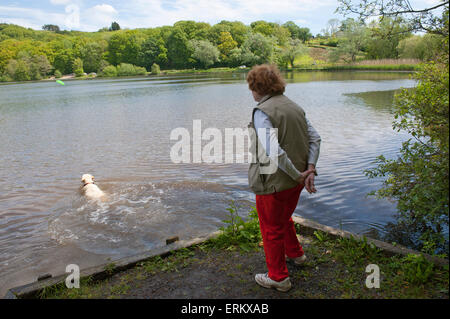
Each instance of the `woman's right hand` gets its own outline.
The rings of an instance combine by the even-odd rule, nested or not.
[[[317,191],[315,187],[314,182],[315,174],[311,174],[307,176],[305,180],[305,187],[307,191],[311,194],[312,193],[316,193]]]
[[[308,177],[312,175],[313,176],[314,176],[315,170],[314,168],[307,168],[309,169],[305,171],[300,173],[300,177],[297,180],[298,183],[300,184],[304,184]]]

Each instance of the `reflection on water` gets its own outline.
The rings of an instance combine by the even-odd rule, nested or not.
[[[82,268],[163,245],[166,238],[177,234],[182,239],[193,238],[217,229],[226,217],[226,208],[231,200],[237,200],[244,206],[252,206],[254,199],[247,186],[247,164],[174,164],[170,162],[170,131],[181,126],[191,131],[193,119],[202,119],[202,128],[245,128],[250,119],[252,108],[255,104],[247,87],[244,73],[166,76],[140,78],[69,81],[63,87],[52,82],[0,85],[0,250],[0,294],[8,287],[32,281],[41,273],[61,274],[69,263],[79,264]],[[390,109],[394,90],[415,85],[407,73],[347,72],[306,72],[285,74],[288,82],[286,95],[301,105],[322,139],[321,155],[318,163],[317,194],[302,193],[296,213],[324,224],[360,233],[384,232],[384,225],[394,219],[395,203],[367,197],[367,193],[379,187],[380,180],[367,180],[363,170],[373,166],[374,157],[383,154],[392,158],[407,137],[392,130],[392,116]],[[108,201],[101,203],[87,202],[79,192],[80,178],[83,173],[94,174],[98,184],[108,195]]]

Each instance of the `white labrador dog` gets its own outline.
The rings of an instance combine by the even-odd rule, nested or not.
[[[81,180],[83,184],[82,189],[83,194],[90,199],[94,199],[98,200],[101,199],[105,199],[105,194],[94,182],[94,178],[95,177],[90,174],[83,174]]]

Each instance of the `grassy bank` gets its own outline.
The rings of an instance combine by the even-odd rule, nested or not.
[[[388,65],[359,65],[355,64],[357,65],[334,65],[326,67],[323,68],[324,71],[343,71],[362,70],[385,71],[414,71],[418,70],[418,65],[410,64]]]
[[[352,238],[334,238],[323,232],[316,232],[310,236],[298,236],[309,260],[301,267],[288,262],[288,266],[293,287],[288,293],[282,293],[260,287],[253,281],[255,273],[266,271],[264,252],[260,244],[260,237],[258,221],[254,210],[250,213],[247,222],[238,216],[236,206],[229,208],[229,218],[220,236],[200,244],[175,251],[164,257],[159,256],[150,258],[131,269],[117,273],[106,280],[96,282],[89,278],[82,278],[80,289],[67,289],[63,283],[47,288],[39,294],[41,298],[225,298],[448,298],[448,265],[443,269],[432,264],[419,255],[402,256],[398,255],[391,256],[365,241]],[[380,288],[367,288],[365,284],[367,275],[366,266],[370,264],[378,265],[381,273]],[[109,269],[113,272],[114,264],[110,264]]]

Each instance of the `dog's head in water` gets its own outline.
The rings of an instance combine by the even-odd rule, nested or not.
[[[89,184],[94,184],[94,176],[93,176],[90,174],[83,174],[81,178],[81,181],[84,185]]]

